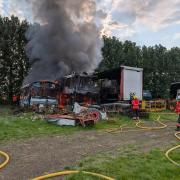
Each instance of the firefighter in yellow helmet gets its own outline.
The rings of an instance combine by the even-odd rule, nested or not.
[[[139,108],[140,104],[140,103],[137,97],[138,96],[133,96],[132,104],[133,118],[134,120],[138,120],[139,118],[139,110],[140,106]]]

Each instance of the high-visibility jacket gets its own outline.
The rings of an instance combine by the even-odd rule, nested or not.
[[[132,102],[132,107],[135,111],[135,109],[139,109],[139,106],[140,104],[138,99],[133,99]]]
[[[176,107],[175,111],[180,114],[180,101],[177,101],[176,103]]]
[[[14,95],[13,98],[13,102],[17,102],[17,96]]]

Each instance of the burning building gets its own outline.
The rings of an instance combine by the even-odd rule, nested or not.
[[[29,95],[31,95],[34,88],[34,82],[40,82],[45,79],[48,82],[60,79],[60,88],[57,96],[60,106],[67,105],[75,101],[82,102],[84,101],[89,102],[97,101],[98,89],[94,85],[91,77],[82,73],[83,72],[93,72],[97,67],[101,60],[101,48],[103,44],[100,35],[101,28],[97,24],[98,13],[96,8],[96,4],[94,0],[78,0],[74,1],[70,0],[26,0],[32,8],[34,23],[28,30],[26,34],[28,41],[26,48],[26,51],[32,65],[28,75],[24,81],[25,88],[27,84],[32,84],[33,89],[29,91]],[[80,75],[76,75],[66,76],[73,72],[79,73]],[[49,95],[45,96],[38,96],[39,100],[48,97]],[[86,85],[84,84],[86,80]]]
[[[75,73],[64,77],[60,79],[59,83],[61,88],[59,99],[59,103],[61,108],[65,107],[66,105],[70,105],[70,106],[76,102],[77,102],[86,106],[86,105],[93,104],[98,104],[100,101],[100,86],[98,85],[97,76],[95,75],[89,75],[85,73],[77,74]]]
[[[70,0],[27,0],[27,2],[31,4],[33,14],[34,24],[30,26],[30,27],[26,34],[28,41],[26,48],[27,54],[31,62],[32,66],[23,84],[29,84],[43,80],[51,81],[53,80],[60,79],[60,86],[61,88],[59,97],[58,97],[61,108],[66,104],[71,104],[76,101],[81,102],[93,103],[94,102],[99,102],[98,97],[101,93],[104,102],[108,99],[114,102],[114,100],[123,100],[129,98],[130,89],[127,83],[123,83],[124,77],[127,77],[133,81],[132,77],[139,77],[138,81],[142,83],[141,76],[135,71],[130,70],[122,71],[127,74],[121,73],[121,70],[117,69],[115,73],[109,74],[105,72],[98,75],[100,80],[105,79],[107,81],[101,81],[102,84],[95,83],[95,77],[83,74],[82,72],[92,73],[97,67],[101,60],[101,48],[103,44],[100,36],[101,26],[97,25],[98,19],[99,18],[95,0],[78,0],[74,1]],[[138,90],[138,96],[141,96],[142,87],[140,90],[136,87],[132,90],[134,91]],[[80,75],[75,74],[68,76],[67,75],[73,72],[77,73]],[[100,88],[103,84],[103,88],[100,93]],[[128,74],[132,74],[131,78]],[[112,74],[115,74],[112,78]]]

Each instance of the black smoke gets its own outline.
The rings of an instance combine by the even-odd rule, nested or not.
[[[28,45],[27,43],[26,49],[28,56],[33,64],[28,76],[25,80],[25,83],[45,79],[50,80],[55,79],[68,74],[72,72],[92,72],[98,65],[101,60],[101,52],[102,42],[100,38],[100,29],[97,25],[97,21],[96,16],[97,16],[96,5],[94,0],[33,0],[27,0],[28,4],[30,2],[33,9],[33,16],[36,23],[32,25],[29,29],[27,33]]]

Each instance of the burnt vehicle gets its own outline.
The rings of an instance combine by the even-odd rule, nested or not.
[[[86,106],[90,104],[98,104],[99,102],[99,95],[100,89],[98,84],[97,79],[95,75],[90,75],[86,73],[78,74],[74,73],[70,75],[64,77],[59,80],[60,86],[61,88],[59,96],[59,104],[60,108],[63,108],[68,105],[72,105],[76,102],[77,102],[82,105]]]
[[[31,109],[37,112],[44,112],[48,111],[54,112],[58,107],[58,100],[57,100],[59,88],[58,84],[52,81],[37,81],[26,85],[21,88],[20,103],[20,105],[21,107]]]

